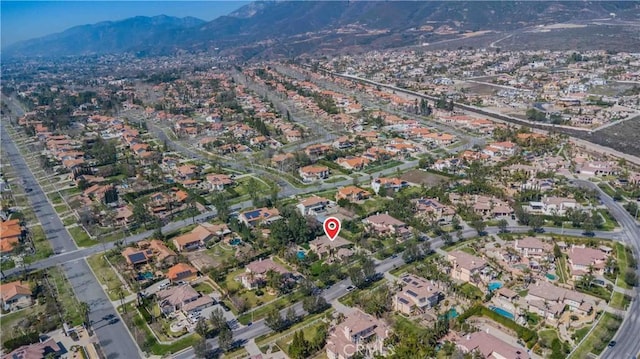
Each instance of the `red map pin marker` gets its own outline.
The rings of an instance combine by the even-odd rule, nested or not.
[[[326,218],[323,225],[324,231],[328,238],[332,241],[337,237],[341,229],[341,223],[339,219],[334,217],[329,217],[327,218]]]

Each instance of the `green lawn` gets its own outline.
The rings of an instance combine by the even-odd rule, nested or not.
[[[77,218],[73,215],[70,215],[62,220],[62,221],[65,226],[69,226],[78,223],[78,222]]]
[[[325,316],[327,312],[323,312],[308,316],[302,321],[294,325],[290,328],[283,332],[279,333],[273,332],[260,336],[255,339],[256,344],[260,347],[264,346],[272,342],[278,341],[285,337],[291,336],[295,332],[301,328],[314,322],[318,322],[318,325],[320,325],[320,320]],[[314,325],[312,327],[314,331],[318,327]],[[310,330],[305,330],[305,336]],[[334,310],[330,308],[331,312]]]
[[[343,181],[348,179],[350,178],[342,175],[339,176],[332,176],[328,179],[324,180],[325,183],[334,183]]]
[[[100,283],[107,288],[106,292],[111,300],[118,300],[119,298],[116,288],[122,288],[125,296],[131,295],[131,292],[125,287],[109,264],[107,262],[103,254],[96,254],[86,259]]]
[[[64,315],[65,319],[73,326],[82,324],[82,316],[79,310],[79,303],[75,296],[72,288],[61,269],[57,267],[48,269],[51,283],[57,287],[57,300],[60,301],[62,307],[65,312]]]
[[[263,298],[267,297],[271,298],[268,304],[249,312],[243,314],[238,317],[239,322],[246,325],[250,322],[263,318],[274,308],[282,309],[302,299],[303,296],[301,292],[297,291],[283,296],[279,296],[276,300],[275,297],[268,294],[267,295],[266,290]],[[266,303],[267,299],[262,302]]]
[[[3,339],[21,335],[24,334],[22,330],[16,328],[14,332],[14,326],[21,320],[28,317],[31,314],[39,313],[40,312],[44,312],[44,305],[35,304],[37,305],[26,308],[17,312],[13,312],[0,316],[0,330],[3,334]]]
[[[473,285],[469,283],[465,283],[461,285],[459,289],[462,294],[466,297],[473,300],[474,298],[476,299],[480,299],[484,296],[483,295],[482,291]]]
[[[595,328],[573,353],[570,358],[585,358],[590,354],[588,353],[600,354],[615,334],[622,320],[616,318],[611,314],[605,312]]]
[[[302,329],[304,337],[307,341],[311,341],[314,337],[316,333],[321,327],[325,325],[321,320],[316,323],[308,326]],[[277,346],[281,348],[285,353],[289,354],[288,349],[289,351],[289,346],[293,338],[293,334],[295,331],[289,333],[289,335],[280,337],[276,342]],[[297,327],[299,328],[303,326]]]
[[[382,164],[377,166],[367,167],[363,172],[370,174],[375,172],[384,170],[392,168],[401,165],[403,162],[396,160],[392,160],[390,161],[386,161]]]
[[[207,295],[213,292],[213,288],[209,284],[205,282],[201,282],[194,286],[193,286],[196,291],[200,292],[205,295]]]
[[[617,261],[618,261],[619,273],[622,273],[618,277],[616,281],[616,285],[622,288],[627,289],[631,289],[629,285],[624,281],[623,276],[628,267],[627,253],[624,245],[620,243],[616,243]]]
[[[603,209],[598,209],[597,212],[603,216],[601,217],[605,219],[605,222],[602,227],[601,230],[606,231],[611,231],[615,229],[618,225],[617,221],[615,220],[607,210]]]
[[[29,255],[27,261],[32,262],[47,258],[53,254],[50,242],[47,240],[41,225],[37,225],[29,228],[30,233],[35,247],[35,254]]]
[[[609,305],[614,308],[623,310],[627,308],[626,307],[630,302],[631,298],[620,292],[614,292],[610,301]]]
[[[558,262],[556,268],[556,274],[558,275],[558,279],[560,283],[566,283],[569,277],[568,276],[566,259],[563,254],[563,256],[558,259]]]
[[[61,204],[59,205],[55,205],[54,207],[54,211],[55,209],[56,213],[61,214],[69,211],[70,210],[68,206],[65,204]]]
[[[68,230],[75,242],[78,247],[86,247],[94,245],[98,243],[97,241],[91,239],[84,229],[79,226],[68,228]]]
[[[580,342],[588,333],[591,328],[591,326],[586,326],[576,330],[574,334],[576,343]]]
[[[47,196],[51,201],[54,205],[63,203],[63,199],[60,195],[59,193],[55,192],[53,193],[47,194]]]

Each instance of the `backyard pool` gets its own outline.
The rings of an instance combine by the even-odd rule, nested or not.
[[[305,252],[300,250],[300,251],[297,252],[297,258],[301,260],[305,258],[306,256]]]
[[[551,273],[546,273],[546,278],[548,278],[550,280],[554,281],[558,279],[559,278],[555,275]]]
[[[446,315],[449,320],[455,319],[459,314],[455,308],[451,308],[450,310],[445,313],[447,314],[445,314],[441,315],[437,318],[442,319],[444,318],[444,315]]]
[[[495,282],[491,282],[488,284],[488,288],[490,292],[494,292],[493,291],[501,288],[503,284],[501,282],[497,282],[497,281]]]
[[[513,314],[504,309],[498,307],[492,306],[490,306],[490,309],[503,316],[512,320],[516,319],[515,318]]]
[[[241,244],[242,242],[240,238],[234,238],[229,241],[229,244],[233,246],[237,246]]]
[[[141,281],[144,280],[148,280],[153,278],[153,273],[148,271],[146,272],[139,272],[137,276],[137,280]]]

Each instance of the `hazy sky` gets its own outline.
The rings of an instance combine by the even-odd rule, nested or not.
[[[120,20],[139,15],[148,16],[153,16],[162,14],[180,17],[191,16],[206,20],[212,20],[220,16],[225,15],[250,2],[248,1],[218,1],[214,0],[206,1],[22,1],[0,0],[1,47],[15,42],[60,32],[77,25],[91,24],[102,21]]]

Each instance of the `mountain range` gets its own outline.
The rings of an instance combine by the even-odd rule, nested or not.
[[[354,1],[257,1],[244,6],[228,15],[209,22],[194,18],[179,18],[167,16],[145,17],[141,16],[119,21],[77,26],[60,33],[11,45],[2,50],[2,57],[43,56],[61,56],[116,53],[132,53],[140,55],[173,54],[177,51],[215,51],[247,58],[287,57],[305,54],[326,54],[425,44],[449,43],[453,46],[467,46],[470,36],[478,46],[507,33],[517,32],[543,25],[575,22],[611,32],[622,31],[625,24],[636,23],[640,20],[640,3],[627,1]],[[632,41],[619,46],[640,46],[640,38],[628,29]],[[581,33],[574,30],[573,37],[594,35],[593,29]],[[510,40],[516,46],[519,38],[515,37]],[[527,41],[535,41],[528,34]],[[583,41],[588,45],[593,45],[592,41]]]

